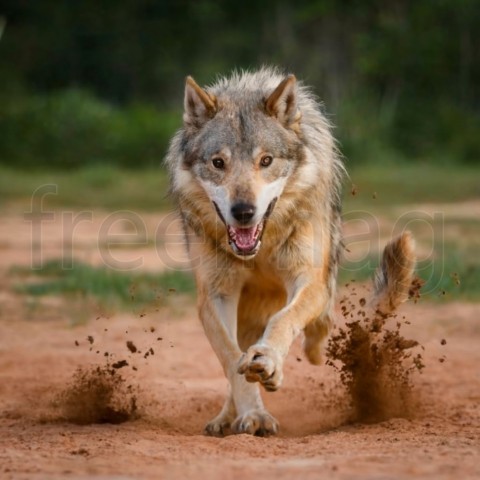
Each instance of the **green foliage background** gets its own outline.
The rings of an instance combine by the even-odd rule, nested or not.
[[[5,166],[73,168],[90,164],[115,164],[127,167],[159,165],[170,135],[180,125],[184,76],[191,73],[199,83],[208,83],[235,68],[255,68],[263,64],[274,64],[294,73],[315,89],[338,128],[342,149],[352,164],[394,160],[480,163],[480,44],[479,40],[480,4],[477,0],[364,0],[311,0],[283,1],[145,0],[99,1],[39,0],[33,1],[3,0],[0,6],[0,160]]]

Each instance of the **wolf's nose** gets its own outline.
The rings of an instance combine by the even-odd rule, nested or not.
[[[238,222],[242,224],[246,224],[251,221],[254,216],[256,211],[255,206],[247,203],[240,202],[235,204],[231,207],[231,211],[232,215]]]

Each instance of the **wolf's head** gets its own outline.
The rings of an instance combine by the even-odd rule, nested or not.
[[[301,114],[298,105],[298,89],[295,77],[290,75],[283,78],[269,78],[269,85],[254,85],[252,79],[221,82],[211,89],[201,89],[190,76],[186,79],[184,110],[184,128],[177,140],[182,157],[181,165],[177,165],[177,171],[174,188],[181,189],[192,182],[204,190],[212,208],[225,225],[230,245],[236,256],[249,259],[258,252],[266,223],[289,180],[308,159],[308,151],[302,141]]]

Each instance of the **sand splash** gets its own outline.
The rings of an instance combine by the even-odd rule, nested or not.
[[[152,344],[164,339],[157,336],[153,343],[151,337],[156,331],[155,327],[144,328],[144,333],[148,335],[141,344],[141,349],[130,339],[126,338],[123,344],[124,351],[111,352],[104,351],[102,357],[106,363],[87,366],[83,365],[78,366],[66,388],[55,396],[54,405],[59,412],[59,419],[78,424],[112,423],[116,424],[139,418],[139,399],[145,393],[133,382],[135,374],[138,370],[138,362],[145,363],[149,357],[155,354]],[[101,345],[93,335],[86,336],[87,342],[73,341],[76,347],[83,347],[96,355],[102,353]],[[104,332],[108,332],[108,328],[104,328]],[[124,335],[129,334],[128,329]]]
[[[351,421],[368,422],[368,423],[381,421],[394,417],[411,417],[418,404],[412,385],[412,373],[421,371],[424,367],[422,355],[419,351],[423,348],[417,341],[405,338],[401,332],[402,325],[409,322],[403,316],[400,322],[396,314],[386,316],[376,312],[367,314],[365,297],[357,301],[353,300],[357,294],[353,287],[351,293],[341,300],[341,310],[346,323],[331,336],[327,348],[327,363],[340,371],[340,379],[348,394],[352,409]]]
[[[78,424],[86,424],[107,423],[118,424],[136,418],[138,414],[136,389],[132,385],[128,385],[125,379],[118,370],[125,365],[126,361],[110,365],[85,367],[81,366],[77,368],[69,385],[57,396],[56,403],[61,411],[61,419]]]

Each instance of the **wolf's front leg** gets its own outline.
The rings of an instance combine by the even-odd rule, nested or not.
[[[245,433],[261,436],[275,434],[278,430],[278,423],[264,408],[260,395],[258,385],[247,382],[246,378],[237,372],[238,361],[242,355],[237,339],[237,306],[240,292],[230,295],[220,295],[203,292],[200,299],[199,312],[206,334],[222,366],[231,388],[229,396],[220,414],[207,424],[205,431],[208,435],[223,436],[229,427],[235,433]]]
[[[283,363],[293,341],[302,330],[315,319],[325,318],[325,323],[329,322],[328,317],[321,314],[326,311],[329,305],[328,289],[322,285],[321,278],[318,278],[318,273],[307,277],[303,276],[298,278],[286,287],[289,294],[287,305],[270,319],[262,338],[255,344],[248,348],[247,352],[242,355],[239,362],[237,371],[245,376],[246,381],[261,383],[267,391],[275,391],[280,387],[283,379]]]

